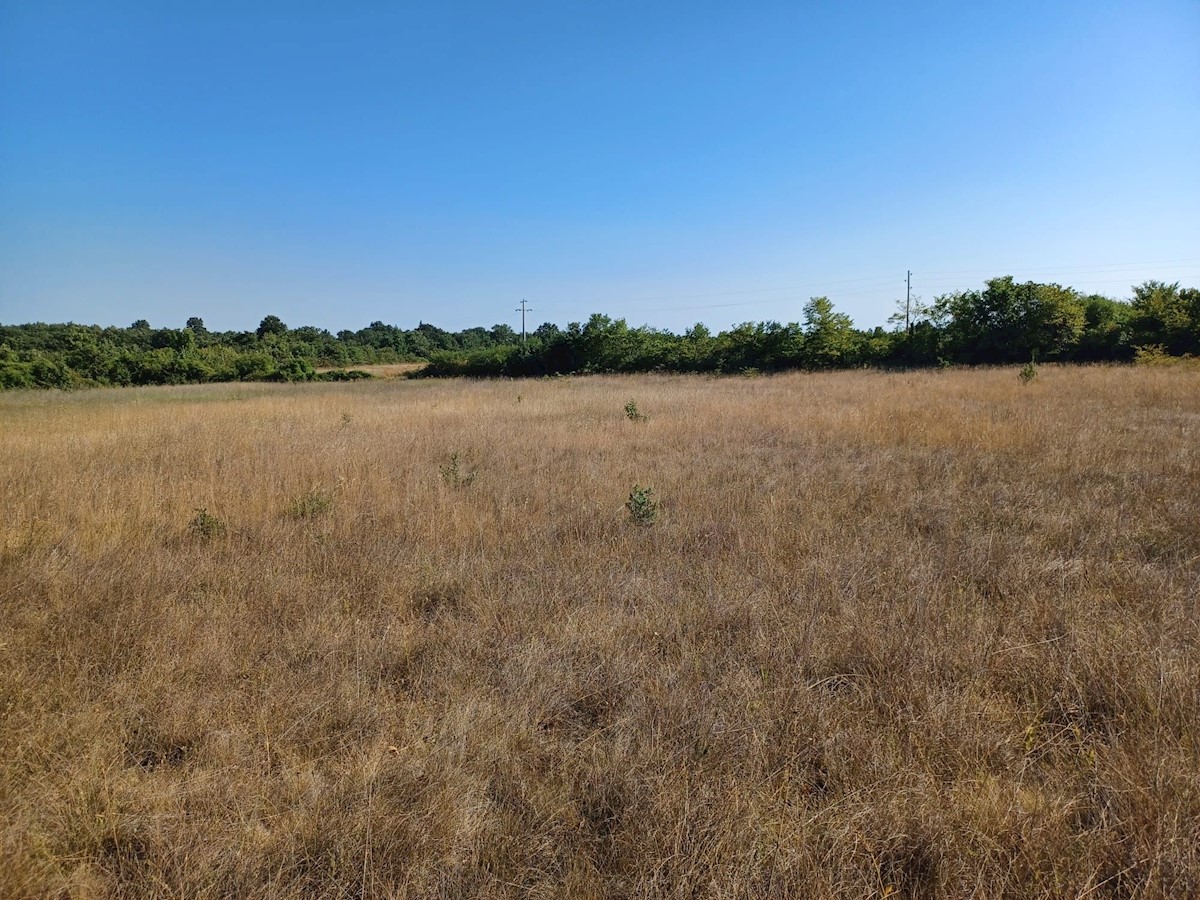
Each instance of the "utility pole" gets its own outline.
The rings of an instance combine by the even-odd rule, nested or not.
[[[909,270],[906,275],[906,299],[905,316],[906,332],[911,333],[910,313],[911,303],[911,271]]]
[[[522,342],[522,346],[524,347],[526,343],[526,313],[532,311],[532,308],[527,307],[526,299],[522,299],[520,308],[517,311],[521,312],[522,320],[521,334]]]

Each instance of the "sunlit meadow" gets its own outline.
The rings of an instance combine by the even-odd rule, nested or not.
[[[1200,893],[1200,372],[1166,368],[1043,368],[1024,381],[1015,369],[726,378],[648,376],[477,382],[397,380],[315,385],[234,385],[0,394],[0,895],[7,897],[746,897],[1185,897]],[[652,515],[636,518],[628,504],[634,487],[651,488]]]

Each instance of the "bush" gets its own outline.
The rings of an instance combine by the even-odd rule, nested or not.
[[[72,385],[71,372],[61,363],[56,360],[43,357],[34,360],[30,367],[30,377],[36,386],[47,388],[69,389]]]
[[[189,524],[189,529],[193,534],[202,539],[207,540],[222,536],[226,533],[226,526],[221,520],[212,515],[204,508],[196,508],[196,515]]]
[[[315,374],[312,380],[326,382],[343,382],[364,379],[369,379],[373,377],[370,372],[350,369],[352,370],[334,370]]]
[[[633,524],[643,527],[653,525],[657,520],[659,509],[659,503],[652,498],[653,489],[635,484],[625,504]]]
[[[458,488],[468,486],[474,482],[477,475],[476,471],[467,472],[463,469],[460,455],[457,451],[452,453],[447,464],[438,468],[443,482],[454,488]]]
[[[292,517],[299,519],[306,519],[315,518],[325,513],[332,507],[333,499],[329,494],[314,488],[299,497],[292,504],[290,510]]]
[[[1135,364],[1141,366],[1153,366],[1160,367],[1181,366],[1189,368],[1200,367],[1200,359],[1189,355],[1179,356],[1171,355],[1163,344],[1145,345],[1135,347],[1134,358]]]
[[[21,388],[31,388],[37,386],[32,376],[30,364],[14,361],[0,360],[0,389]]]
[[[304,359],[293,357],[279,363],[277,370],[271,376],[272,380],[291,382],[312,381],[316,374],[312,365]]]

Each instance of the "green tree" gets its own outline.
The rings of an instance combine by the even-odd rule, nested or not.
[[[288,326],[277,316],[273,315],[268,315],[261,320],[256,333],[260,340],[270,335],[282,336],[288,333]]]
[[[1152,280],[1134,287],[1132,325],[1135,343],[1142,345],[1161,345],[1170,353],[1178,355],[1200,353],[1200,290],[1181,288],[1178,282],[1171,284]]]
[[[1016,283],[1010,275],[986,281],[984,291],[961,291],[939,297],[931,311],[932,321],[944,323],[947,351],[959,361],[973,363],[1006,363],[1026,361],[1032,358],[1054,358],[1068,354],[1080,337],[1084,324],[1084,305],[1074,291],[1056,284]]]
[[[508,324],[501,323],[493,326],[490,330],[489,336],[492,343],[498,345],[505,345],[518,343],[521,340],[519,334]]]
[[[813,368],[824,369],[853,364],[857,338],[852,321],[848,315],[835,311],[832,302],[826,297],[812,297],[804,307],[803,332],[804,336],[801,357],[805,365]]]
[[[714,368],[716,361],[714,355],[716,347],[716,342],[707,326],[698,322],[685,332],[677,344],[676,355],[676,367],[685,371],[702,371]]]
[[[1018,311],[1023,341],[1029,350],[1030,358],[1049,359],[1064,357],[1076,345],[1082,333],[1085,321],[1085,307],[1075,290],[1056,284],[1038,284],[1030,282],[1025,284],[1019,292]]]
[[[1082,298],[1084,310],[1084,323],[1074,356],[1077,360],[1090,361],[1127,359],[1132,356],[1131,333],[1131,321],[1134,311],[1129,303],[1099,295],[1090,295]]]
[[[151,340],[151,346],[156,349],[170,349],[180,353],[185,353],[194,349],[196,345],[196,334],[192,329],[185,328],[183,329],[161,329],[155,332]]]
[[[29,372],[33,384],[39,387],[67,389],[73,386],[74,382],[70,371],[63,363],[44,354],[38,354],[31,362]]]
[[[110,371],[116,353],[113,347],[106,342],[97,341],[95,335],[86,329],[78,328],[69,336],[67,345],[61,359],[63,363],[79,377],[88,381],[104,384],[110,382]]]

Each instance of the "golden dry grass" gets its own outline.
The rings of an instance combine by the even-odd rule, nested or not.
[[[894,375],[859,373],[732,379],[645,376],[508,382],[410,382],[192,387],[0,395],[0,895],[7,897],[1179,897],[1200,895],[1200,373],[1175,369],[1047,368],[1027,387],[1009,370]],[[653,486],[663,508],[654,527],[634,527],[622,506],[634,482]],[[630,422],[621,409],[633,397],[649,421]],[[460,484],[441,474],[458,452]]]

